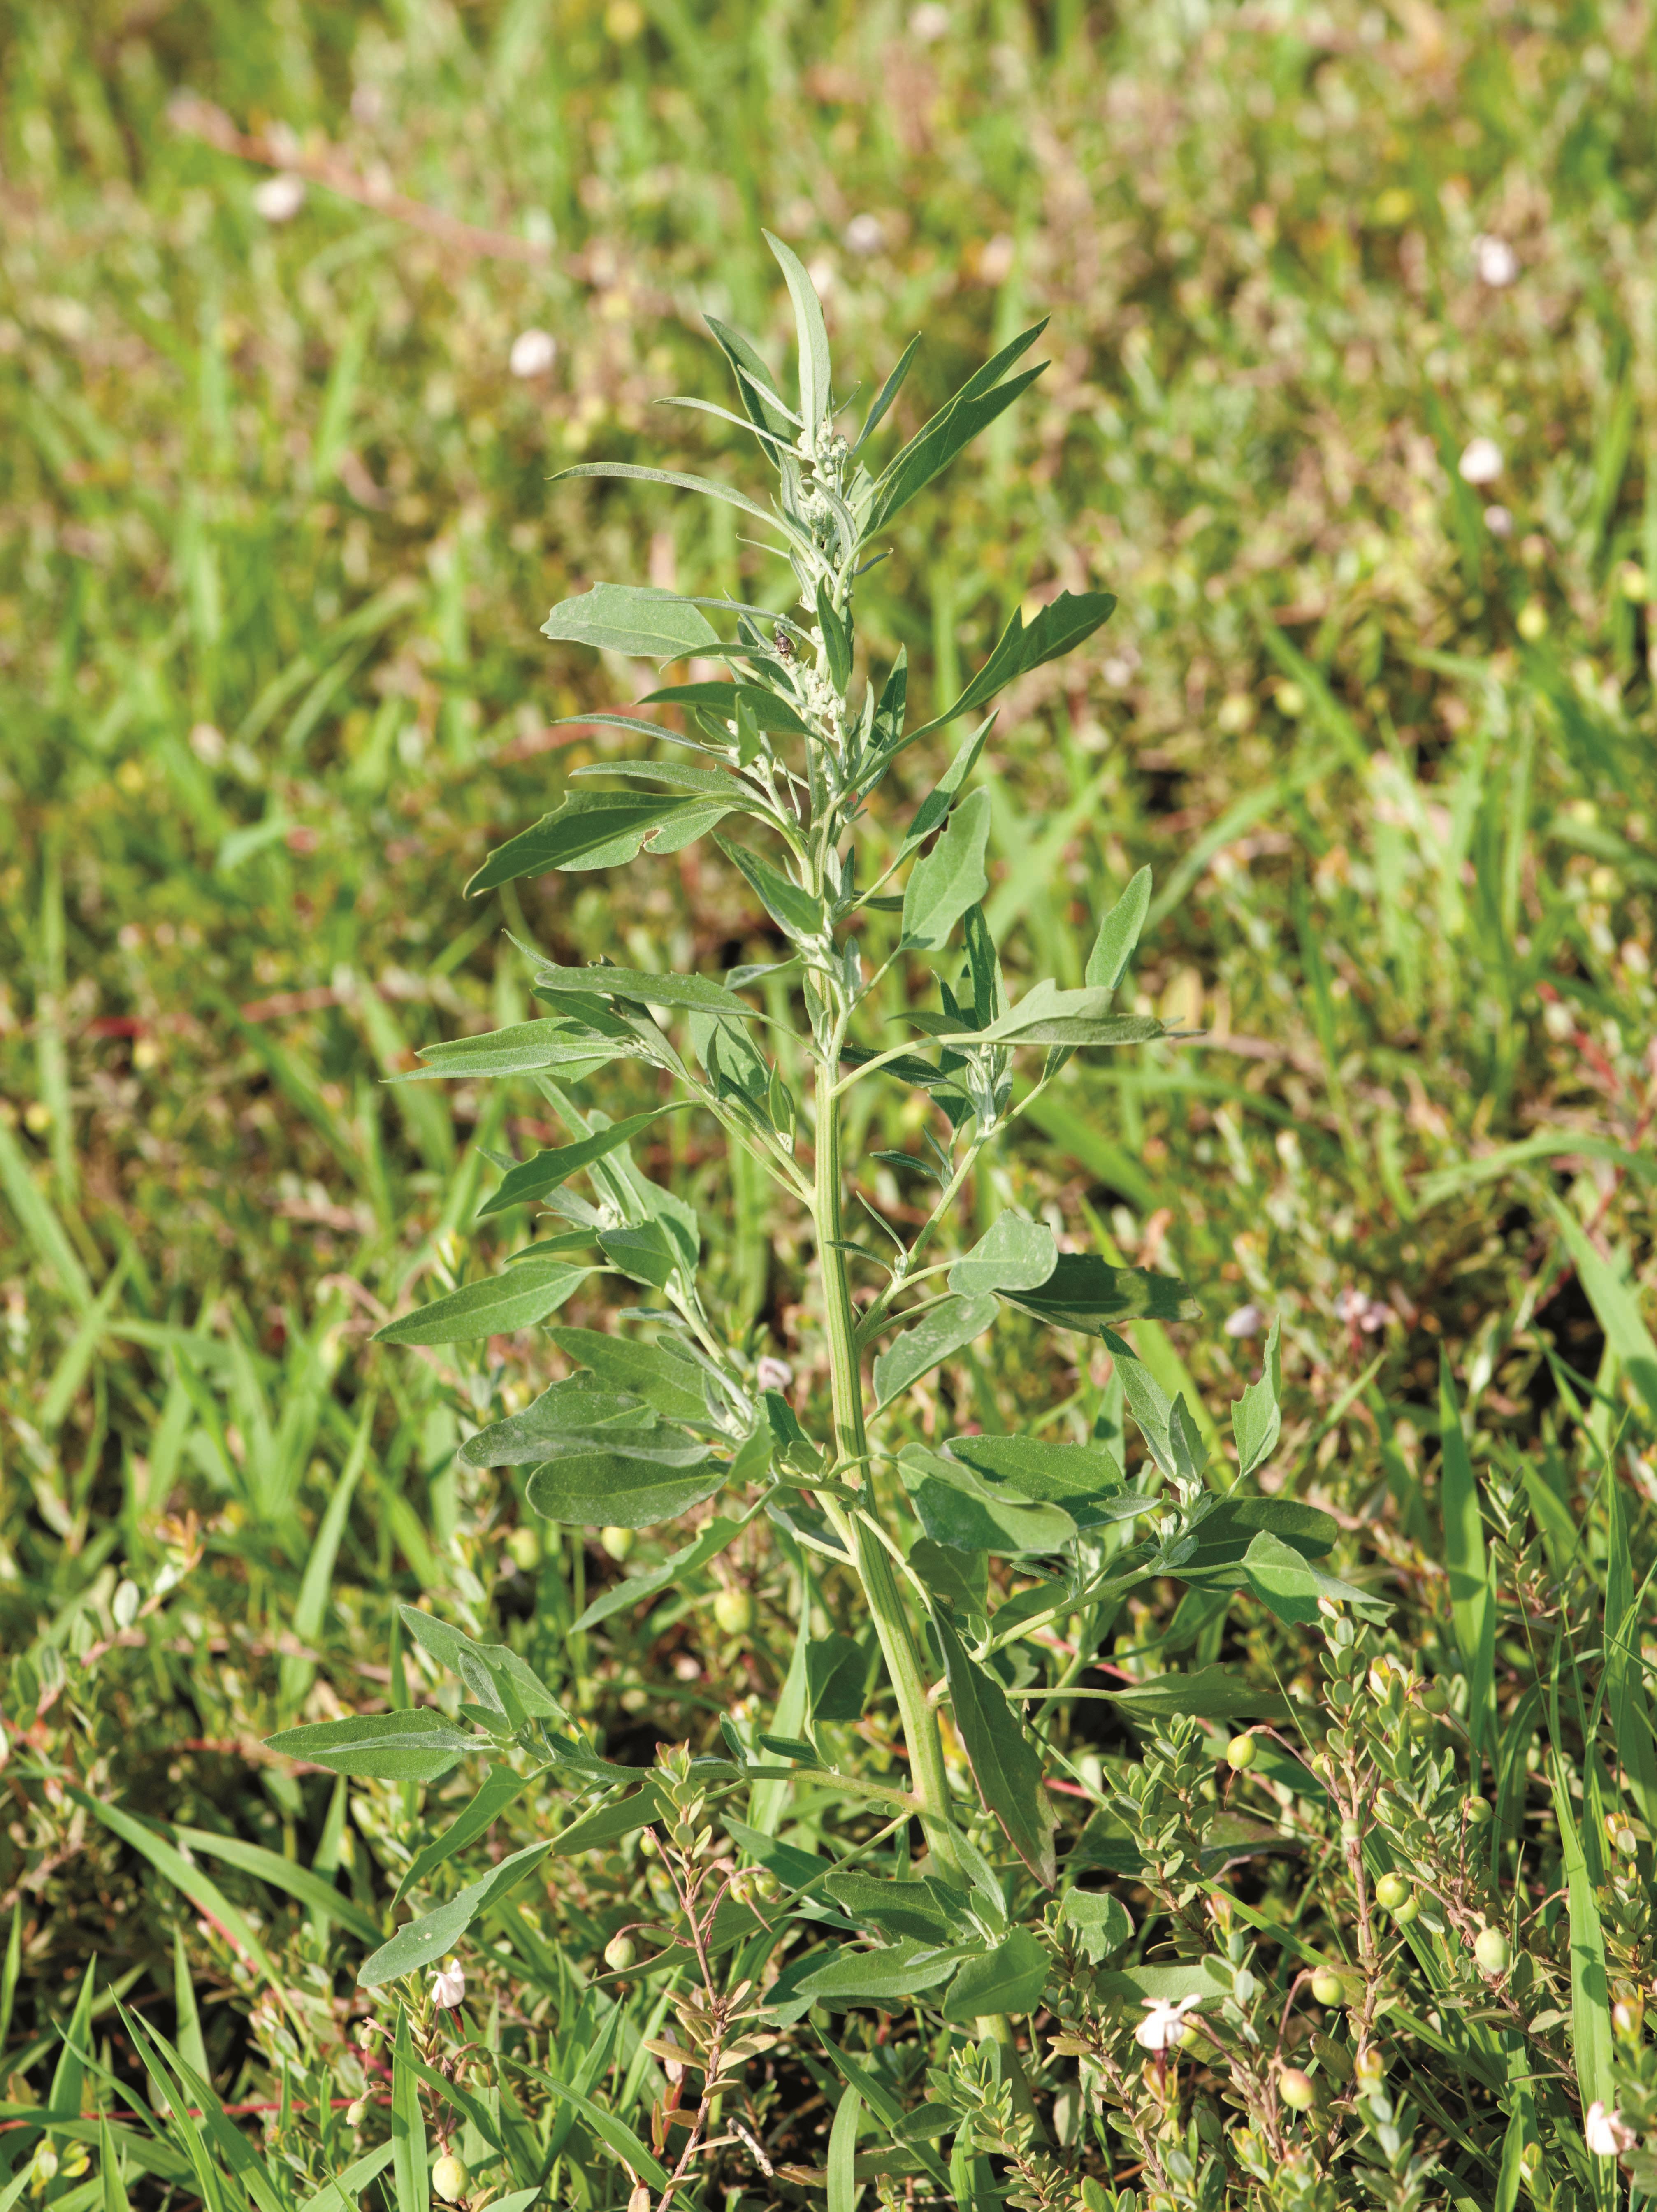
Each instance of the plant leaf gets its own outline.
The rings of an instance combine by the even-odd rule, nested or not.
[[[1114,1014],[1110,1012],[1111,992],[1102,989],[1065,990],[1047,978],[1035,984],[1022,1000],[980,1031],[945,1032],[942,1041],[950,1044],[998,1042],[1005,1044],[1062,1046],[1078,1048],[1092,1046],[1118,1046],[1145,1042],[1166,1034],[1165,1026],[1152,1017]]]
[[[575,465],[555,473],[547,480],[550,484],[577,478],[601,478],[647,482],[693,491],[736,507],[798,541],[800,534],[782,519],[732,486],[716,480],[619,462],[598,461]]]
[[[935,1542],[964,1552],[984,1552],[998,1557],[1061,1552],[1077,1535],[1077,1523],[1056,1505],[1028,1503],[1015,1493],[1005,1495],[973,1469],[917,1444],[907,1444],[899,1455],[899,1469],[925,1533]]]
[[[1003,1293],[1008,1301],[1054,1326],[1095,1333],[1110,1323],[1137,1317],[1182,1321],[1198,1316],[1201,1310],[1185,1285],[1177,1279],[1138,1269],[1115,1269],[1095,1255],[1060,1253],[1052,1274],[1035,1291],[1010,1290]]]
[[[1249,1683],[1239,1669],[1213,1664],[1185,1674],[1171,1673],[1150,1678],[1121,1689],[1104,1692],[1126,1717],[1150,1721],[1181,1716],[1199,1718],[1228,1719],[1245,1716],[1260,1719],[1288,1719],[1292,1710],[1287,1698],[1275,1691],[1262,1690]]]
[[[373,1715],[354,1715],[282,1731],[266,1740],[267,1749],[351,1777],[418,1782],[434,1780],[481,1747],[484,1740],[459,1728],[445,1715],[428,1706]]]
[[[755,425],[787,443],[792,428],[799,428],[798,416],[784,404],[768,366],[747,336],[710,315],[704,318],[734,373],[743,403]]]
[[[1274,1317],[1266,1343],[1264,1373],[1259,1381],[1248,1386],[1232,1406],[1232,1425],[1238,1454],[1240,1476],[1246,1478],[1269,1459],[1278,1444],[1281,1426],[1280,1402],[1281,1385],[1280,1321]]]
[[[510,1264],[503,1274],[475,1282],[382,1327],[371,1340],[406,1345],[449,1344],[510,1334],[540,1322],[563,1304],[592,1270],[549,1258]]]
[[[1016,1851],[1038,1881],[1051,1889],[1056,1878],[1053,1838],[1054,1818],[1045,1790],[1041,1755],[1014,1715],[997,1680],[970,1657],[947,1613],[934,1611],[932,1620],[944,1661],[954,1715],[982,1801],[999,1822]]]
[[[542,627],[542,634],[555,641],[575,642],[634,659],[676,659],[702,653],[719,643],[718,635],[701,611],[669,590],[598,583],[587,592],[556,605]]]
[[[478,1212],[479,1219],[544,1197],[580,1171],[627,1144],[665,1114],[683,1109],[691,1101],[670,1102],[622,1120],[566,1146],[542,1151],[509,1170],[497,1191]]]
[[[394,1905],[401,1903],[410,1891],[425,1883],[434,1870],[486,1832],[495,1819],[511,1805],[528,1785],[529,1777],[516,1775],[509,1766],[496,1763],[465,1808],[443,1832],[416,1853],[402,1876],[392,1900]]]
[[[808,726],[795,708],[768,687],[760,684],[712,680],[668,687],[649,694],[640,703],[671,703],[690,707],[715,716],[722,722],[735,720],[739,703],[747,706],[759,728],[777,733],[801,736],[808,735]]]
[[[944,1996],[942,2008],[947,2020],[962,2021],[1031,2012],[1038,2005],[1051,1968],[1047,1953],[1039,1940],[1028,1929],[1014,1929],[1001,1943],[963,1961]]]
[[[595,1599],[571,1626],[570,1634],[580,1633],[622,1610],[650,1600],[667,1588],[685,1586],[690,1577],[726,1549],[753,1516],[752,1511],[736,1520],[716,1516],[689,1543],[671,1555],[660,1566],[642,1575],[625,1578]]]
[[[769,915],[796,944],[825,944],[830,935],[828,916],[823,903],[755,854],[722,838],[717,842],[751,886]]]
[[[438,1963],[454,1946],[469,1926],[489,1905],[512,1888],[549,1853],[550,1843],[543,1840],[519,1850],[494,1866],[485,1875],[461,1890],[447,1903],[410,1922],[366,1960],[358,1970],[358,1986],[373,1989],[406,1974],[422,1973]]]
[[[701,1383],[701,1370],[661,1342],[640,1342],[581,1328],[562,1326],[549,1332],[553,1342],[578,1366],[590,1371],[609,1389],[631,1393],[671,1419],[706,1419],[707,1403]]]
[[[1124,1946],[1133,1935],[1133,1923],[1126,1910],[1113,1893],[1071,1890],[1065,1894],[1060,1908],[1060,1920],[1073,1931],[1087,1958],[1096,1966]]]
[[[888,375],[872,404],[860,432],[853,447],[853,453],[859,452],[883,419],[901,388],[923,337],[918,334],[909,341],[894,369]]]
[[[915,1325],[904,1332],[873,1364],[873,1379],[877,1405],[883,1407],[943,1361],[968,1345],[992,1324],[998,1310],[992,1296],[968,1298],[950,1297],[928,1311]]]
[[[1319,1599],[1326,1597],[1349,1604],[1363,1617],[1373,1619],[1390,1609],[1369,1593],[1322,1572],[1295,1548],[1268,1529],[1261,1529],[1250,1541],[1241,1564],[1248,1588],[1279,1620],[1289,1625],[1308,1625],[1319,1620]]]
[[[831,402],[831,367],[828,341],[821,304],[808,272],[790,247],[768,230],[762,233],[783,271],[793,306],[798,334],[800,410],[805,428],[814,434],[828,416]]]
[[[958,750],[947,769],[918,809],[907,830],[899,856],[900,861],[917,848],[944,821],[980,757],[993,721],[993,716],[980,725]]]
[[[537,993],[549,995],[569,994],[619,1000],[630,1004],[698,1009],[735,1019],[756,1019],[756,1012],[713,979],[698,975],[634,970],[603,964],[573,969],[549,964],[537,969],[533,983]]]
[[[827,2212],[855,2212],[859,2192],[856,2174],[856,2144],[863,2112],[862,2098],[856,2089],[848,2086],[843,2090],[835,2112],[827,2154]]]
[[[1152,872],[1147,866],[1136,872],[1120,898],[1103,919],[1086,964],[1083,981],[1088,987],[1114,993],[1118,988],[1138,941],[1150,904],[1152,888]]]
[[[568,1525],[645,1527],[674,1518],[713,1494],[730,1479],[728,1463],[715,1461],[704,1445],[665,1431],[658,1437],[570,1439],[569,1447],[533,1470],[525,1486],[529,1504],[543,1517]]]
[[[810,1712],[814,1722],[853,1722],[862,1719],[871,1667],[871,1652],[852,1638],[836,1632],[807,1643],[806,1666]]]
[[[635,858],[646,841],[659,853],[673,853],[713,827],[731,807],[722,800],[617,791],[571,793],[555,811],[494,852],[464,886],[469,896],[525,877],[556,871],[575,872],[624,865]]]
[[[1460,1406],[1446,1351],[1441,1346],[1440,1411],[1442,1458],[1440,1483],[1444,1542],[1453,1623],[1468,1681],[1468,1728],[1476,1771],[1481,1746],[1496,1717],[1493,1711],[1495,1611],[1478,1488],[1466,1446]]]
[[[588,1061],[596,1054],[607,1054],[613,1049],[607,1041],[576,1029],[562,1018],[550,1018],[515,1024],[484,1036],[461,1038],[418,1048],[426,1066],[390,1081],[491,1077],[538,1072],[572,1060]]]
[[[848,1944],[823,1961],[814,1956],[799,1963],[798,1971],[787,1967],[768,1994],[768,2006],[799,2000],[838,2010],[865,2003],[892,2012],[907,2011],[917,1995],[937,1986],[950,1976],[959,1955],[958,1949],[905,1940],[879,1949],[865,1950]]]
[[[956,807],[932,849],[914,862],[905,888],[902,916],[903,942],[920,949],[943,945],[962,915],[982,898],[988,888],[986,856],[992,809],[988,792],[974,790]]]
[[[1104,1450],[1091,1445],[1051,1443],[1018,1436],[980,1436],[951,1437],[949,1448],[954,1457],[1025,1498],[1062,1508],[1080,1529],[1105,1525],[1152,1510],[1154,1502],[1125,1488],[1122,1467]]]
[[[971,1251],[951,1267],[947,1281],[950,1291],[965,1296],[1005,1291],[1035,1290],[1049,1281],[1059,1256],[1051,1230],[1011,1207],[1002,1212]]]
[[[1015,337],[980,368],[895,458],[874,486],[867,535],[882,527],[966,446],[1043,373],[1044,363],[1001,386],[998,380],[1029,349],[1047,325],[1044,320]]]
[[[876,1875],[859,1868],[847,1868],[831,1874],[821,1886],[847,1917],[889,1938],[945,1946],[959,1940],[967,1900],[939,1881],[896,1880]]]
[[[1008,626],[986,661],[953,705],[939,720],[945,721],[982,704],[1023,673],[1070,652],[1103,625],[1117,606],[1116,596],[1109,592],[1062,593],[1039,611],[1029,626],[1024,623],[1021,610],[1016,610]]]
[[[401,1605],[398,1609],[405,1633],[461,1680],[476,1704],[505,1716],[517,1727],[531,1716],[564,1721],[565,1715],[559,1702],[525,1661],[504,1644],[479,1644],[454,1626],[416,1607]]]

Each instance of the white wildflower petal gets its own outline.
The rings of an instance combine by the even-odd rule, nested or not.
[[[433,2005],[440,2009],[457,2008],[464,2001],[466,1990],[465,1975],[458,1960],[452,1957],[445,1960],[434,1977],[431,1993]]]
[[[1513,283],[1519,275],[1519,261],[1514,248],[1507,240],[1491,234],[1481,234],[1473,240],[1474,267],[1479,281],[1490,287],[1499,289]]]
[[[1459,474],[1470,485],[1481,486],[1493,482],[1502,471],[1503,458],[1500,450],[1490,438],[1480,436],[1471,440],[1463,453],[1459,464]]]
[[[255,211],[265,221],[274,223],[286,222],[297,214],[304,204],[307,189],[303,179],[288,173],[280,173],[263,179],[252,193],[252,203]]]
[[[508,356],[508,365],[512,374],[521,379],[531,379],[546,374],[554,365],[557,354],[557,343],[551,334],[539,327],[522,331],[513,340]]]

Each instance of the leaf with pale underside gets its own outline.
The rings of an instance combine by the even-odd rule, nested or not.
[[[999,1822],[1013,1848],[1038,1881],[1051,1888],[1055,1880],[1054,1818],[1047,1796],[1041,1755],[1012,1711],[998,1680],[970,1656],[946,1613],[933,1612],[933,1626],[943,1657],[953,1712],[982,1801]]]
[[[525,877],[556,872],[580,872],[624,865],[636,858],[646,842],[658,853],[671,854],[713,828],[731,808],[724,799],[621,791],[572,793],[555,811],[494,852],[465,885],[470,896]]]
[[[630,658],[671,660],[705,652],[719,643],[717,632],[699,608],[665,589],[598,583],[587,592],[555,605],[542,627],[542,634],[555,641],[579,643]]]

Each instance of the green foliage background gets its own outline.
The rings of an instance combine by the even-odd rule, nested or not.
[[[1017,1202],[1193,1285],[1209,1318],[1144,1341],[1216,1417],[1257,1370],[1258,1332],[1217,1326],[1247,1304],[1283,1315],[1288,1417],[1274,1479],[1341,1515],[1424,1650],[1449,1628],[1438,1492],[1441,1350],[1472,1403],[1473,1457],[1533,1501],[1540,1481],[1605,1560],[1609,1463],[1640,1589],[1657,1547],[1651,1125],[1657,786],[1647,600],[1657,585],[1657,345],[1650,11],[1640,6],[959,5],[938,9],[714,0],[257,9],[14,8],[5,19],[0,287],[0,1647],[9,1766],[0,1889],[16,1934],[4,2072],[42,2096],[86,1967],[176,2034],[175,1945],[202,1996],[205,2058],[223,2094],[264,2096],[282,2028],[249,1954],[268,1947],[313,2053],[338,2043],[325,1911],[213,1837],[333,1873],[378,1925],[395,1790],[355,1792],[350,1832],[258,1741],[305,1713],[384,1697],[391,1602],[429,1591],[479,1627],[501,1620],[609,1743],[691,1734],[740,1697],[770,1703],[792,1643],[786,1580],[758,1544],[738,1562],[758,1605],[751,1637],[721,1633],[704,1583],[599,1638],[563,1633],[610,1563],[569,1538],[520,1564],[509,1481],[456,1469],[457,1405],[511,1407],[548,1371],[537,1339],[497,1343],[494,1373],[365,1345],[379,1320],[452,1279],[488,1146],[539,1134],[530,1092],[381,1087],[420,1044],[519,1018],[527,1005],[496,906],[464,907],[464,876],[620,738],[549,727],[634,679],[536,637],[546,606],[601,574],[750,597],[775,584],[719,514],[546,477],[589,453],[725,471],[725,428],[651,404],[677,391],[726,400],[698,314],[727,312],[782,350],[786,309],[758,227],[785,233],[826,289],[838,357],[871,378],[925,325],[906,429],[997,342],[1050,314],[1048,376],[907,519],[859,600],[860,629],[945,696],[1023,599],[1099,586],[1122,605],[1087,653],[1027,680],[991,744],[992,921],[1015,971],[1077,983],[1096,917],[1145,861],[1158,886],[1132,988],[1200,1038],[1076,1066],[982,1203]],[[558,956],[667,966],[766,957],[774,942],[748,890],[706,845],[668,865],[527,886],[506,912]],[[809,1389],[821,1357],[792,1224],[676,1117],[656,1158],[737,1232],[712,1258]],[[1004,1428],[1088,1387],[1052,1339],[1013,1323],[948,1379],[956,1417]],[[298,214],[271,222],[207,102],[311,183]],[[602,1875],[565,1869],[561,1939],[584,1958],[624,1914]],[[235,1919],[156,1866],[134,1819],[175,1824]],[[1266,1618],[1242,1655],[1269,1680],[1302,1658]],[[557,340],[549,371],[514,376],[512,342],[534,328]],[[1502,473],[1475,491],[1456,466],[1472,437],[1495,441]],[[1517,280],[1480,282],[1477,237],[1511,243]],[[860,1134],[868,1156],[912,1136],[895,1103]],[[894,1210],[913,1196],[870,1156],[863,1187]],[[1576,1420],[1548,1355],[1586,1377]]]

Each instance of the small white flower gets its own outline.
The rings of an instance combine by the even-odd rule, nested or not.
[[[1481,283],[1493,288],[1502,288],[1514,282],[1519,273],[1518,258],[1512,246],[1506,240],[1496,235],[1482,234],[1474,240],[1472,251],[1476,272]]]
[[[850,252],[865,256],[880,252],[886,242],[884,226],[878,216],[871,213],[859,213],[852,218],[844,234],[846,245]]]
[[[1187,1996],[1174,2003],[1151,1998],[1142,2000],[1148,2014],[1134,2029],[1134,2042],[1148,2051],[1162,2054],[1178,2045],[1187,2024],[1187,2015],[1202,2001],[1198,1996]]]
[[[1506,538],[1511,535],[1514,526],[1514,519],[1509,508],[1499,503],[1493,503],[1484,510],[1484,522],[1494,537]]]
[[[510,349],[508,364],[512,374],[521,379],[531,379],[545,374],[553,367],[557,353],[556,341],[551,334],[542,329],[531,328],[520,332],[514,339]]]
[[[1229,1315],[1223,1324],[1223,1331],[1228,1336],[1235,1339],[1258,1335],[1266,1326],[1266,1316],[1258,1304],[1251,1302],[1240,1307]]]
[[[465,1975],[458,1960],[451,1955],[434,1974],[431,1991],[433,2004],[440,2009],[457,2008],[464,2001],[466,1990]]]
[[[1587,2148],[1597,2156],[1616,2157],[1632,2148],[1636,2141],[1635,2132],[1622,2121],[1619,2111],[1616,2108],[1607,2109],[1603,2101],[1596,2100],[1590,2106],[1584,2120],[1584,2135]]]
[[[944,36],[950,26],[950,10],[937,0],[922,0],[922,3],[915,8],[909,19],[909,30],[912,37],[921,45],[931,45]]]
[[[1502,472],[1503,460],[1500,449],[1489,437],[1479,436],[1472,440],[1463,452],[1459,465],[1459,474],[1469,485],[1480,486],[1491,483]]]
[[[787,1362],[771,1355],[762,1355],[756,1363],[756,1377],[757,1385],[761,1390],[786,1391],[793,1382],[793,1370]]]
[[[263,179],[252,194],[252,204],[256,212],[268,222],[279,223],[288,222],[299,212],[305,201],[307,188],[302,178],[289,173],[280,173]]]

